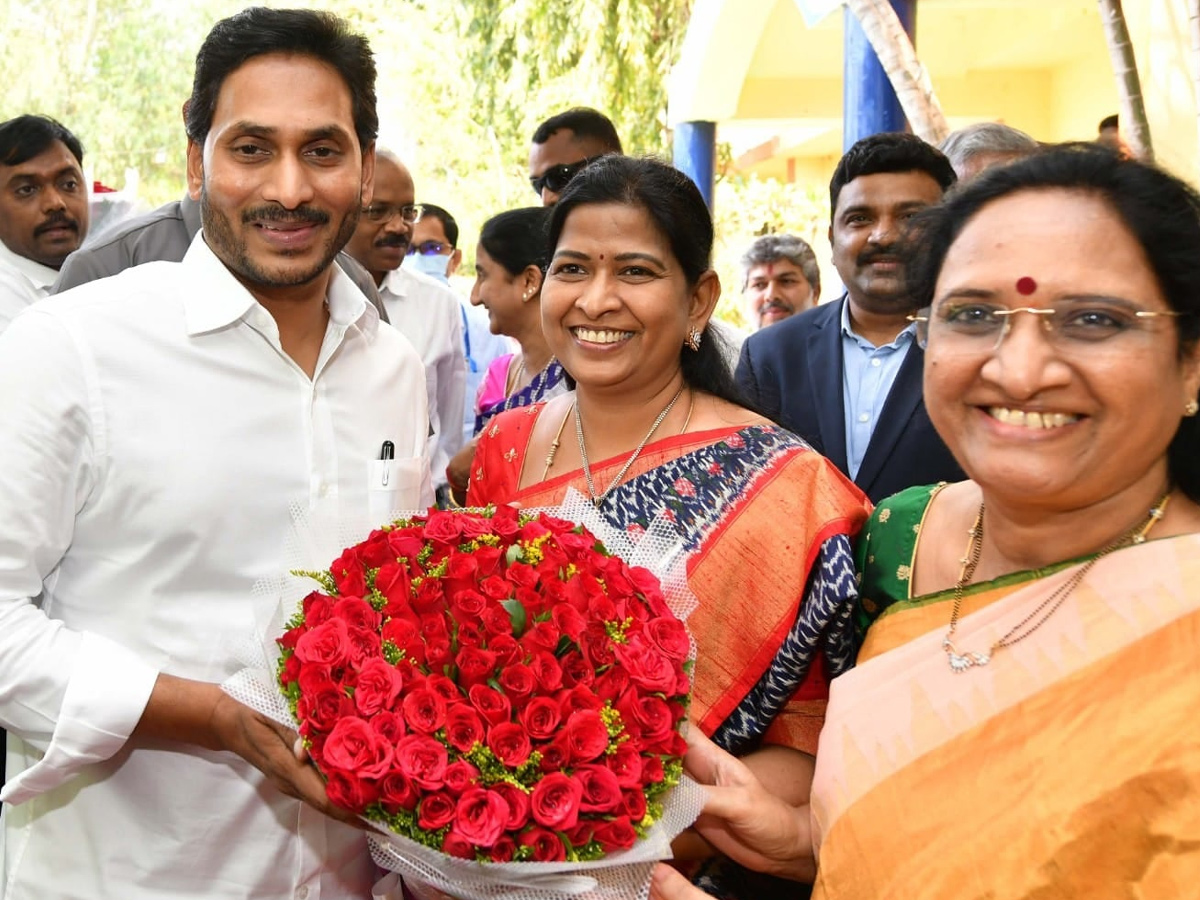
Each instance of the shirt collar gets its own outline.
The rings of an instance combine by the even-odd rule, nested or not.
[[[412,283],[412,274],[398,267],[385,275],[380,287],[399,299],[404,299],[408,293],[409,287]]]
[[[182,262],[199,276],[188,282],[194,287],[183,295],[188,334],[193,336],[225,327],[244,318],[254,310],[266,310],[213,252],[200,232],[193,240]],[[332,323],[343,328],[358,323],[366,333],[374,333],[379,323],[378,313],[353,282],[336,263],[330,263],[333,268],[326,300]]]
[[[4,243],[0,240],[0,260],[7,264],[26,278],[39,293],[45,296],[58,277],[59,272],[34,260],[19,255],[9,249]]]
[[[180,213],[190,241],[201,230],[202,222],[199,202],[192,199],[190,193],[185,195],[180,203]]]
[[[851,326],[850,309],[848,294],[844,294],[842,298],[841,321],[841,332],[843,336],[851,339],[860,344],[869,345],[869,341],[854,332]],[[896,335],[892,342],[882,346],[900,346],[908,343],[915,339],[916,329],[916,322],[910,322],[905,328]]]

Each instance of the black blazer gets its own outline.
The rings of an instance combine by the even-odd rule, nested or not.
[[[843,351],[840,324],[845,295],[840,300],[824,304],[759,331],[745,340],[736,373],[740,388],[759,411],[800,436],[848,475],[843,393]],[[893,384],[855,480],[874,503],[910,486],[960,480],[966,477],[933,428],[922,400],[923,351],[915,344],[910,347]]]

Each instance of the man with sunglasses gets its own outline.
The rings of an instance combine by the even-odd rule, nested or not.
[[[366,268],[376,284],[390,323],[408,339],[421,357],[425,367],[431,430],[428,450],[436,489],[443,494],[445,467],[464,442],[460,424],[464,416],[466,369],[458,301],[449,287],[429,277],[401,267],[412,244],[414,231],[423,211],[415,201],[415,186],[410,172],[394,154],[379,149],[376,164],[374,197],[363,210],[353,236],[346,247],[347,252]]]
[[[600,156],[611,153],[622,154],[622,146],[613,123],[605,116],[593,108],[576,107],[547,119],[533,133],[529,162],[530,183],[544,206],[554,205],[570,180],[592,160]]]

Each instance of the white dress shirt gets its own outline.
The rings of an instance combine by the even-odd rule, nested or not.
[[[391,324],[413,344],[425,365],[431,428],[429,451],[434,485],[446,484],[445,471],[450,459],[463,445],[463,436],[459,426],[463,419],[466,390],[466,361],[464,356],[461,317],[456,296],[450,288],[425,275],[401,268],[388,272],[378,290]]]
[[[0,849],[0,896],[8,900],[211,900],[241,898],[336,900],[369,896],[372,869],[362,832],[327,818],[277,791],[257,770],[232,753],[131,738],[159,671],[219,684],[239,668],[231,648],[265,621],[275,602],[252,592],[256,582],[282,572],[293,509],[382,522],[383,509],[423,506],[432,499],[426,456],[427,418],[422,364],[407,342],[385,325],[346,276],[336,270],[328,292],[329,321],[312,380],[282,349],[275,321],[210,251],[200,235],[181,263],[153,262],[48,299],[23,313],[0,338],[0,687],[0,724],[9,730],[8,772]],[[394,462],[379,462],[382,442],[394,443]]]
[[[58,275],[58,271],[15,253],[0,240],[0,334],[4,331],[14,318],[28,306],[50,294],[50,290]]]

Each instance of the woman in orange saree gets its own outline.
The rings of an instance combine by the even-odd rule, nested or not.
[[[706,821],[697,826],[731,855],[764,869],[796,875],[816,858],[815,896],[835,900],[899,897],[1077,900],[1196,896],[1200,869],[1200,523],[1200,194],[1160,170],[1090,147],[1063,147],[988,173],[917,222],[922,256],[910,272],[922,300],[917,338],[925,343],[925,402],[933,423],[972,480],[936,488],[915,488],[883,501],[868,523],[859,551],[865,641],[855,668],[833,682],[808,808],[782,805],[710,746],[697,746],[690,764],[739,787],[720,799],[721,835]],[[660,872],[657,898],[685,898],[689,890]]]
[[[557,504],[571,486],[588,496],[614,526],[643,530],[659,515],[674,525],[688,554],[687,579],[700,604],[688,622],[699,646],[690,712],[699,728],[752,765],[785,796],[808,793],[803,760],[793,769],[791,757],[814,753],[830,678],[851,664],[854,647],[850,617],[856,593],[850,540],[870,509],[862,494],[829,463],[796,437],[740,405],[718,341],[706,326],[720,289],[709,263],[713,228],[702,198],[688,178],[660,162],[608,156],[591,164],[570,183],[552,214],[548,244],[554,249],[542,292],[543,327],[550,347],[575,381],[575,393],[500,415],[481,433],[467,497],[469,504],[517,502],[524,506]],[[766,888],[712,888],[731,895],[766,896]]]

